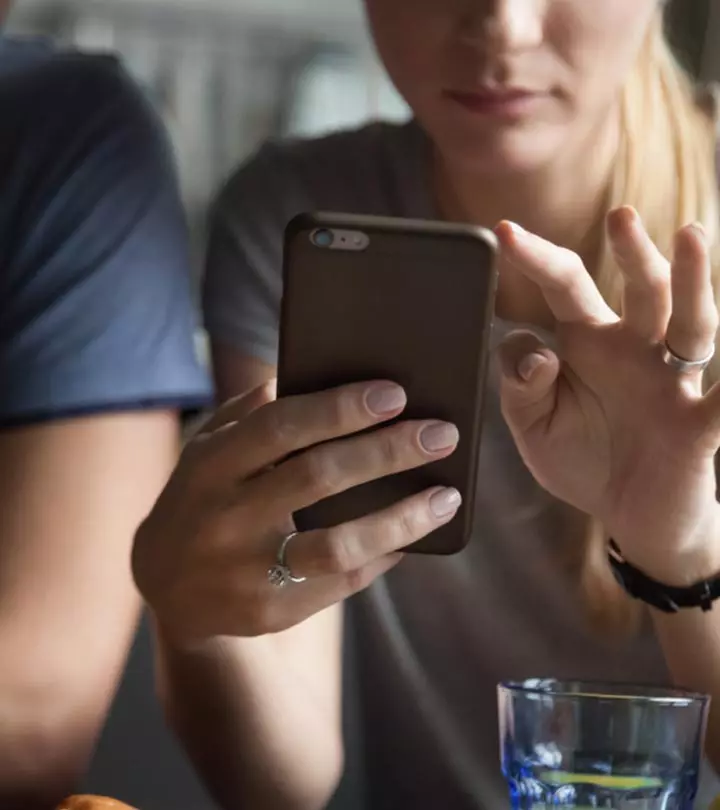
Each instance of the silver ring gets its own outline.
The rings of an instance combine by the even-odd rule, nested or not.
[[[290,583],[295,584],[301,584],[307,581],[307,577],[298,577],[294,575],[286,560],[286,554],[287,548],[291,540],[298,536],[299,532],[292,532],[283,539],[278,551],[276,563],[267,571],[267,577],[270,584],[275,587],[281,589],[285,587]]]
[[[715,354],[715,347],[714,344],[710,352],[705,358],[695,361],[688,360],[678,355],[671,349],[666,340],[663,344],[662,349],[662,358],[664,363],[671,368],[681,373],[693,373],[703,371],[708,367]]]

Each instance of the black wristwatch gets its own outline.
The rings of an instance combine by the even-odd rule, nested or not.
[[[616,579],[629,595],[665,613],[677,613],[682,609],[701,608],[704,613],[712,610],[714,602],[720,597],[720,576],[693,584],[687,587],[668,586],[654,580],[626,561],[616,543],[610,539],[608,551],[609,562]]]

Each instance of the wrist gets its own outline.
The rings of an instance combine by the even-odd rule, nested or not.
[[[700,523],[690,538],[679,539],[674,548],[664,545],[661,549],[651,542],[637,543],[638,538],[625,538],[621,536],[613,538],[626,561],[660,584],[675,587],[687,587],[702,581],[720,576],[720,508],[716,505],[706,519]],[[638,547],[646,550],[637,552]]]

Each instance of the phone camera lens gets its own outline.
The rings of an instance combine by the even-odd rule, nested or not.
[[[334,235],[332,231],[327,229],[319,229],[314,231],[311,237],[312,242],[316,247],[323,248],[328,248],[332,246],[334,242]]]

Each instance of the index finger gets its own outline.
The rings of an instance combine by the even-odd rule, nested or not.
[[[606,303],[579,256],[575,253],[528,232],[516,224],[504,221],[496,229],[504,254],[522,274],[539,286],[548,305],[558,322],[602,324],[617,322],[618,317]]]
[[[396,417],[403,411],[407,403],[406,394],[400,386],[390,381],[375,381],[368,383],[356,383],[312,394],[286,397],[264,405],[220,433],[210,437],[207,443],[215,469],[228,471],[235,479],[253,476],[298,451],[335,439],[355,433]]]

